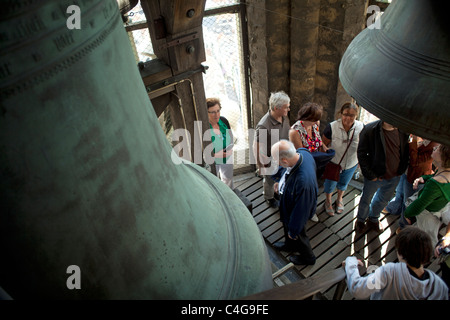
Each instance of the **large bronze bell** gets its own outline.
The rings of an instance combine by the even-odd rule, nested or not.
[[[440,0],[393,0],[381,17],[379,22],[364,30],[354,38],[348,47],[341,61],[339,72],[341,82],[345,90],[363,107],[378,117],[407,132],[445,144],[450,144],[450,22]]]
[[[0,190],[2,206],[0,217],[0,286],[15,299],[232,299],[269,289],[272,285],[271,272],[267,249],[257,226],[244,204],[227,186],[203,168],[191,163],[174,164],[171,159],[171,148],[157,120],[135,63],[130,44],[122,23],[116,2],[109,0],[78,1],[82,28],[68,28],[76,25],[76,11],[65,12],[74,1],[49,1],[16,1],[3,5],[0,15],[0,94],[1,104],[0,127]]]

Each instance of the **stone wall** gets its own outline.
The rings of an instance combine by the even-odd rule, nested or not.
[[[251,72],[250,75],[252,106],[252,122],[254,127],[268,110],[268,100],[269,96],[268,91],[269,89],[267,75],[268,74],[267,67],[266,27],[265,4],[266,0],[247,0],[247,14],[249,45],[249,59]]]
[[[322,118],[322,129],[329,122],[335,119],[336,112],[344,102],[351,100],[340,85],[338,75],[339,63],[346,48],[351,41],[365,26],[368,0],[283,0],[277,1],[247,0],[247,10],[249,34],[253,121],[255,125],[268,109],[268,97],[271,91],[283,90],[291,96],[291,110],[290,114],[291,124],[295,121],[298,111],[302,104],[308,101],[314,101],[322,104],[324,108],[324,114]]]

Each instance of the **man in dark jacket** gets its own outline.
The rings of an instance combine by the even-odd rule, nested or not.
[[[305,231],[306,223],[314,214],[316,210],[318,190],[316,175],[316,166],[315,161],[310,152],[306,148],[295,149],[294,145],[289,141],[285,140],[281,140],[272,146],[271,152],[273,159],[279,163],[283,168],[281,172],[281,178],[278,184],[278,192],[280,196],[280,217],[283,224],[285,235],[285,243],[280,243],[277,247],[282,250],[286,251],[299,252],[301,255],[292,255],[289,260],[295,264],[310,265],[315,263],[316,259]]]
[[[380,213],[393,196],[395,189],[399,182],[401,176],[405,171],[408,165],[409,153],[408,139],[409,135],[402,132],[388,123],[379,120],[368,124],[361,130],[357,154],[359,163],[364,179],[364,185],[361,197],[357,216],[356,229],[361,232],[373,230],[381,233],[383,229],[380,225],[379,220]]]

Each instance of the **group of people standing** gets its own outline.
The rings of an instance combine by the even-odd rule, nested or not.
[[[343,195],[358,166],[365,177],[355,224],[356,232],[364,233],[369,231],[382,232],[383,228],[379,221],[380,213],[400,215],[398,233],[414,223],[420,231],[430,238],[430,243],[438,243],[434,251],[438,256],[450,241],[449,212],[450,190],[450,147],[405,133],[383,120],[378,120],[365,125],[357,120],[358,106],[353,103],[345,103],[340,110],[340,117],[327,125],[321,135],[320,125],[323,109],[321,105],[311,102],[305,104],[299,109],[297,121],[291,126],[289,120],[290,98],[284,91],[271,93],[269,100],[269,110],[258,123],[253,146],[258,169],[263,178],[263,193],[265,199],[271,207],[279,207],[285,235],[284,241],[273,244],[280,250],[296,253],[290,256],[290,260],[296,265],[313,265],[316,259],[305,230],[307,221],[316,218],[319,172],[327,162],[340,165],[339,179],[324,179],[325,211],[330,217],[344,212]],[[217,116],[210,129],[223,136],[227,121]],[[348,259],[347,268],[354,287],[358,287],[354,260]],[[441,263],[442,275],[448,286],[450,258]],[[444,239],[438,239],[438,231],[443,222],[447,227]],[[426,261],[419,256],[420,263],[418,268],[410,267],[418,274]],[[418,236],[408,231],[403,240]],[[220,159],[225,159],[229,156],[224,147]],[[220,108],[220,102],[207,107],[210,114],[211,107]],[[336,202],[332,204],[332,195],[337,188]],[[401,261],[411,267],[403,254]],[[419,255],[425,250],[418,250],[414,255]],[[222,175],[226,175],[226,169],[221,169]],[[422,272],[419,277],[424,275],[432,271]],[[393,269],[403,273],[403,268]]]
[[[320,120],[324,109],[320,104],[309,102],[303,105],[298,112],[297,121],[290,127],[287,113],[290,109],[290,98],[285,92],[276,92],[271,94],[269,101],[269,111],[261,120],[256,127],[255,152],[259,169],[263,176],[264,196],[269,205],[280,208],[280,214],[285,233],[285,241],[274,244],[280,250],[301,253],[297,255],[291,255],[290,260],[296,264],[314,264],[316,259],[305,231],[306,224],[308,220],[318,221],[316,214],[318,191],[318,170],[329,161],[340,164],[342,170],[337,181],[325,179],[324,190],[326,196],[325,207],[326,212],[332,217],[335,213],[331,200],[333,192],[337,187],[336,212],[341,214],[344,210],[343,195],[358,165],[357,150],[360,134],[364,126],[361,122],[356,119],[358,109],[354,103],[345,103],[340,110],[341,117],[326,126],[324,132],[320,135]],[[269,163],[268,158],[272,159],[276,165],[271,168],[280,169],[276,172],[267,169]],[[261,139],[262,135],[267,135],[266,144]],[[279,134],[275,140],[272,136],[274,132]]]

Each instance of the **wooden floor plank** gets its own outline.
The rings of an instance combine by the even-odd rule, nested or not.
[[[258,176],[256,174],[255,172],[246,172],[248,173],[244,173],[233,176],[234,188],[238,188],[241,189],[241,186],[249,180]]]
[[[271,226],[278,223],[281,225],[279,214],[275,213],[269,217],[262,221],[258,224],[260,230],[262,231]]]
[[[311,240],[313,238],[322,232],[327,229],[323,224],[319,223],[315,223],[311,221],[308,221],[307,224],[307,228],[306,233]]]
[[[252,203],[253,204],[253,208],[256,209],[258,206],[263,205],[264,205],[265,201],[265,200],[262,194],[259,195],[255,197],[257,198],[248,198]]]
[[[367,266],[373,264],[380,265],[398,261],[395,248],[396,230],[398,226],[398,216],[386,215],[381,214],[380,221],[385,229],[381,234],[371,231],[365,234],[358,234],[355,230],[355,224],[361,193],[359,189],[349,186],[344,195],[343,199],[345,208],[343,213],[330,216],[324,210],[325,195],[321,187],[318,198],[316,212],[320,222],[307,221],[306,231],[317,260],[313,266],[295,266],[296,270],[305,278],[341,267],[341,263],[350,255],[354,255],[361,259],[365,260]],[[262,177],[251,177],[246,181],[240,181],[238,188],[252,203],[253,207],[252,214],[264,238],[271,244],[284,239],[282,224],[279,219],[279,209],[270,207],[262,195]],[[434,271],[440,272],[440,267],[435,258],[428,268]],[[335,285],[324,293],[327,298],[332,298],[335,289]],[[280,252],[283,257],[287,260],[292,253]],[[354,299],[347,291],[342,299]],[[332,198],[333,205],[338,193],[334,192]]]
[[[274,243],[280,241],[284,241],[282,240],[284,237],[284,233],[283,228],[278,229],[280,230],[275,231],[277,232],[271,234],[267,236],[267,241],[268,239],[269,243],[274,244]]]
[[[353,199],[346,205],[343,213],[339,215],[340,214],[336,214],[336,222],[332,225],[330,227],[331,230],[337,234],[343,234],[339,237],[344,238],[342,237],[347,234],[343,233],[339,232],[348,225],[352,223],[356,217],[357,213],[356,206],[358,205],[360,196],[358,195]]]
[[[256,198],[257,194],[258,196],[259,195],[262,187],[262,182],[260,181],[258,181],[253,184],[254,185],[249,186],[244,190],[242,192],[244,195],[245,196],[249,198],[249,197]],[[252,196],[250,195],[255,194],[256,196]]]
[[[331,231],[330,229],[324,228],[314,236],[310,236],[309,234],[311,247],[312,247],[314,252],[315,248],[317,247],[323,242],[332,238],[337,241],[338,240],[339,240]]]
[[[268,228],[262,229],[262,233],[264,234],[271,235],[283,229],[283,226],[281,222],[277,221],[276,222],[267,227]]]
[[[333,260],[336,254],[348,248],[348,246],[340,240],[333,234],[333,235],[328,238],[327,241],[323,242],[317,247],[313,249],[313,250],[316,255],[316,263],[311,266],[298,266],[302,275],[308,277],[314,274],[318,270],[323,268],[332,260]],[[334,265],[332,269],[337,268]],[[331,270],[330,268],[327,269]]]
[[[243,193],[244,193],[246,189],[258,182],[262,181],[263,180],[259,177],[253,177],[244,182],[238,187],[237,188]]]
[[[252,193],[252,194],[248,196],[248,199],[253,202],[258,199],[260,199],[261,203],[265,201],[264,196],[261,190],[260,191],[256,191]],[[261,187],[262,189],[262,184]]]
[[[279,209],[270,207],[268,206],[262,205],[258,207],[253,211],[253,215],[254,217],[256,222],[258,223],[262,221],[270,216],[275,213],[279,212]]]

